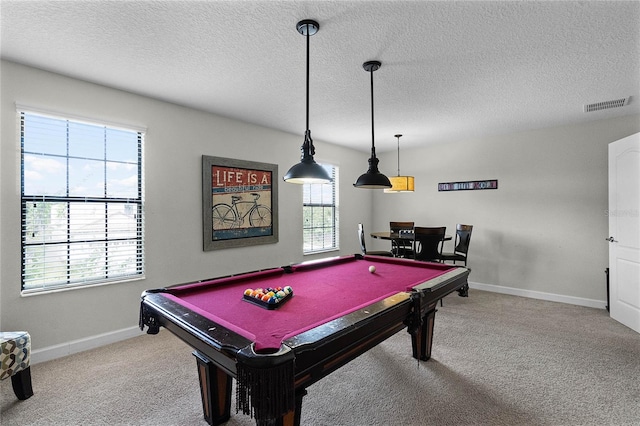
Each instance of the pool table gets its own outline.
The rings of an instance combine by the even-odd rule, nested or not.
[[[437,301],[456,290],[462,296],[467,296],[469,269],[459,266],[375,256],[364,256],[356,254],[189,283],[145,291],[141,296],[140,327],[155,335],[161,327],[165,327],[192,347],[197,362],[204,416],[210,425],[222,424],[230,418],[232,379],[236,379],[236,410],[253,417],[258,425],[299,425],[302,402],[307,387],[349,362],[402,329],[406,329],[411,334],[413,357],[422,361],[430,358]],[[273,288],[291,286],[292,293],[275,307],[268,304],[256,305],[243,296],[246,289]]]

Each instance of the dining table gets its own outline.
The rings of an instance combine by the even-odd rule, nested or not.
[[[405,244],[408,242],[414,242],[414,234],[413,230],[406,229],[408,230],[400,230],[399,232],[383,231],[371,232],[370,235],[372,238],[401,242],[403,243],[393,243],[399,245]],[[451,235],[445,235],[441,242],[443,242],[452,240]],[[394,257],[407,257],[406,255],[394,254]],[[408,256],[413,258],[413,253]]]
[[[398,232],[385,231],[371,232],[370,235],[372,238],[386,240],[409,240],[413,241],[414,237],[413,231],[407,230],[406,232],[402,232],[396,233]],[[445,235],[442,241],[448,241],[452,240],[452,235]]]

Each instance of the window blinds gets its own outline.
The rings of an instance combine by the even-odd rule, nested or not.
[[[303,184],[303,253],[309,253],[325,251],[339,248],[338,234],[338,178],[337,167],[329,165],[323,165],[332,178],[332,182],[324,184]]]
[[[20,113],[21,135],[22,291],[31,292],[115,281],[141,277],[144,273],[144,222],[142,156],[143,133],[24,112]]]

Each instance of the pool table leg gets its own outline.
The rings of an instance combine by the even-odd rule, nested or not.
[[[276,426],[300,426],[301,422],[301,414],[302,402],[303,398],[307,393],[306,389],[296,389],[295,394],[295,411],[291,411],[286,414],[275,422]]]
[[[232,386],[232,377],[227,374],[206,357],[194,350],[193,354],[196,358],[198,367],[198,373],[200,385],[204,416],[205,420],[211,425],[219,425],[228,421],[230,417],[231,396]]]
[[[412,326],[410,325],[407,331],[412,335],[412,341],[413,357],[420,360],[425,361],[430,360],[433,341],[433,334],[436,310],[435,307],[430,307],[423,317],[419,319],[419,323]]]
[[[465,285],[461,287],[458,291],[460,297],[468,297],[469,284],[466,284]]]

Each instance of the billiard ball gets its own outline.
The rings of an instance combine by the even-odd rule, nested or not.
[[[371,273],[375,273],[376,269],[375,266],[371,265],[370,267],[369,265],[369,272]]]

